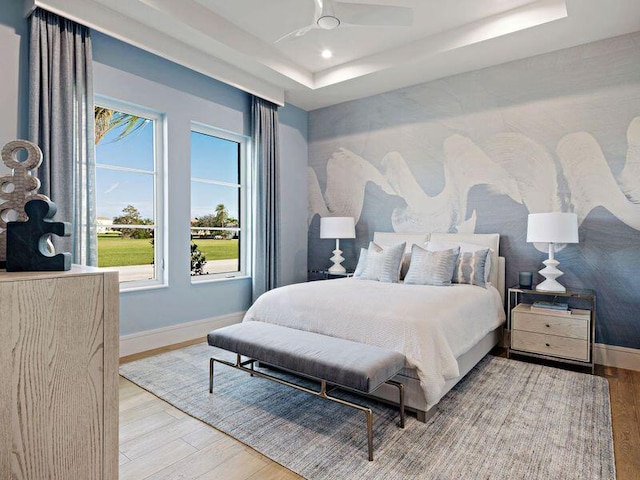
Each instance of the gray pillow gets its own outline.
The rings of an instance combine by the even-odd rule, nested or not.
[[[373,242],[370,242],[367,254],[366,266],[360,278],[367,280],[375,280],[387,283],[397,283],[399,279],[400,269],[403,255],[406,243],[404,243],[382,249]]]
[[[404,280],[405,284],[429,285],[442,286],[451,285],[453,275],[460,249],[457,247],[445,250],[435,251],[429,251],[417,245],[413,245],[411,253],[411,260],[408,272]]]
[[[489,249],[485,249],[472,252],[464,252],[460,253],[453,275],[453,283],[477,285],[486,288],[487,284],[486,280],[485,271],[488,267],[487,262],[487,258],[489,255]]]

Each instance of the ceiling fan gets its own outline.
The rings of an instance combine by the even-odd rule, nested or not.
[[[314,0],[315,10],[313,20],[310,24],[286,34],[278,39],[273,43],[278,43],[287,39],[300,37],[315,29],[332,30],[339,27],[360,26],[411,26],[413,22],[413,8],[407,7],[372,4],[353,3],[331,0]]]

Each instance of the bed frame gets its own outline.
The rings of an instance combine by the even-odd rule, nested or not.
[[[473,234],[469,233],[457,234],[452,233],[410,234],[375,232],[373,241],[381,246],[391,246],[403,242],[407,243],[405,251],[410,252],[413,244],[421,244],[428,240],[462,242],[485,246],[491,249],[492,263],[490,277],[490,282],[499,292],[504,306],[505,292],[505,258],[499,256],[499,234]],[[496,345],[502,341],[503,333],[503,325],[484,336],[472,349],[457,358],[460,376],[446,382],[438,401],[449,391]],[[436,403],[432,405],[428,405],[416,374],[414,370],[404,370],[393,379],[405,385],[405,404],[408,409],[415,411],[419,421],[426,422],[435,412]],[[397,390],[383,385],[373,396],[392,403],[397,397]]]

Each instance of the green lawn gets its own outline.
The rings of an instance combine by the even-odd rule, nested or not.
[[[105,236],[98,236],[98,265],[101,267],[140,265],[150,264],[153,259],[153,248],[149,239],[133,239]],[[212,260],[233,259],[238,258],[238,240],[195,239],[194,242],[198,245],[198,249],[203,253],[208,261]]]

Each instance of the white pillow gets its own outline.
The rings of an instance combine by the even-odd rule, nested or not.
[[[359,258],[353,276],[355,278],[361,277],[366,267],[367,261],[368,249],[361,248]],[[382,251],[382,248],[373,242],[370,242],[369,248],[373,247],[377,251]]]
[[[461,259],[463,253],[472,253],[477,251],[488,250],[484,267],[484,280],[485,284],[490,284],[490,277],[492,266],[492,255],[493,250],[485,246],[461,242],[436,241],[431,243],[431,241],[426,243],[426,249],[430,251],[436,251],[449,249],[457,246],[460,247],[460,255],[459,260]]]
[[[387,247],[383,249],[378,245],[371,241],[367,253],[367,258],[364,270],[359,278],[367,280],[375,280],[387,283],[397,283],[399,279],[401,264],[405,247],[405,242],[394,246]]]
[[[404,280],[405,284],[444,286],[451,285],[457,259],[460,251],[459,247],[437,251],[430,251],[414,244],[412,247],[410,266]]]

